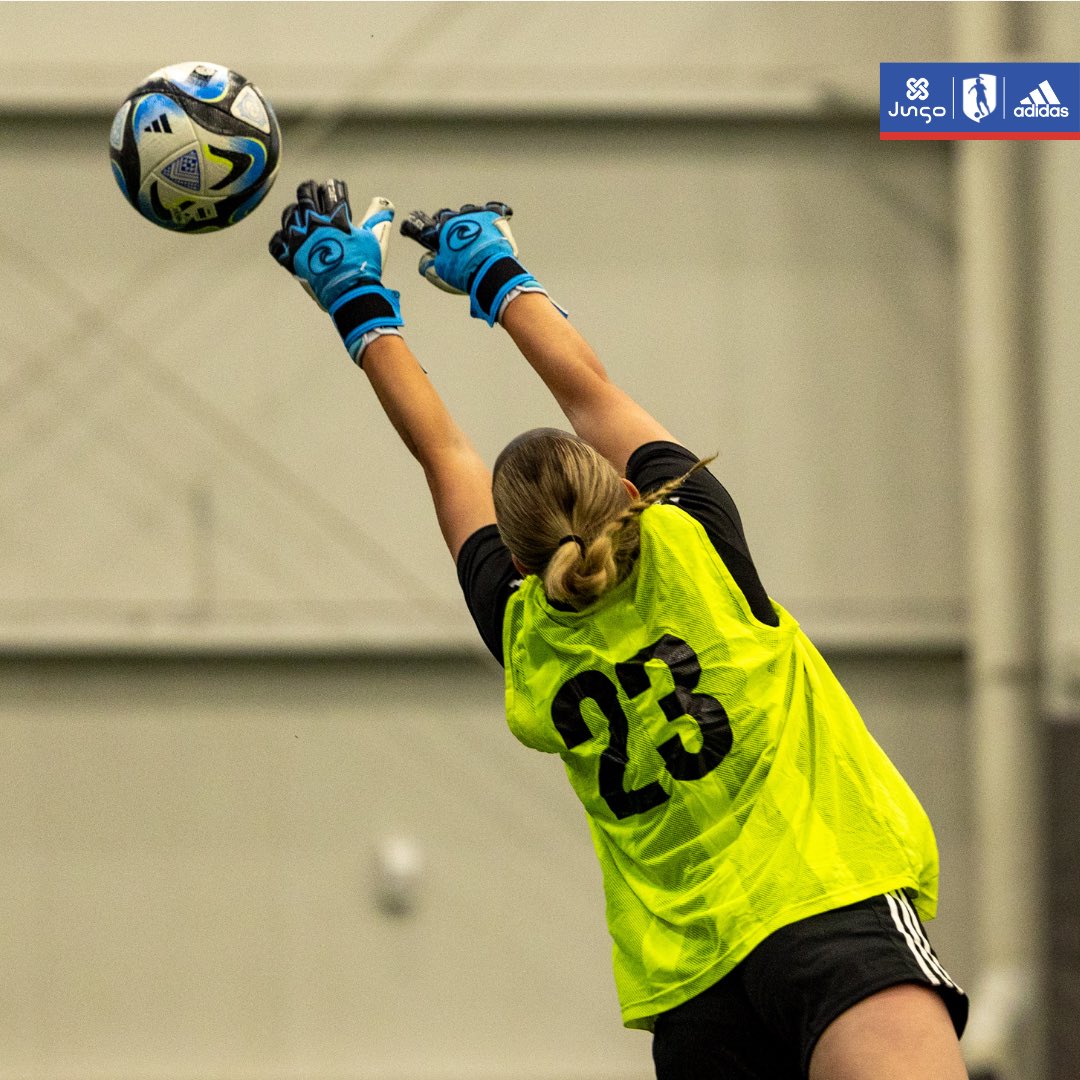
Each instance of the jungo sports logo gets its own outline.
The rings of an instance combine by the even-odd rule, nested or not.
[[[913,77],[906,80],[906,96],[910,101],[925,100],[929,97],[929,80],[924,77]]]
[[[941,105],[932,106],[902,105],[899,100],[895,100],[892,108],[886,115],[891,118],[917,118],[929,125],[934,119],[944,118],[948,111]],[[930,96],[930,80],[924,76],[914,76],[907,79],[905,95],[909,101],[926,101]]]

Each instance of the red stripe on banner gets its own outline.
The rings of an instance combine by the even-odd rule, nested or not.
[[[973,132],[969,133],[951,132],[903,132],[881,131],[879,135],[881,140],[1080,140],[1080,131],[1074,132]]]

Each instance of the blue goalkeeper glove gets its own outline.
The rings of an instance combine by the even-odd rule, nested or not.
[[[470,296],[470,314],[492,325],[498,320],[503,303],[513,290],[540,292],[547,295],[542,286],[517,260],[518,249],[507,220],[512,214],[512,208],[502,202],[489,202],[482,206],[467,203],[458,210],[442,209],[432,216],[418,210],[411,213],[401,226],[401,233],[429,249],[420,258],[419,269],[422,276],[446,291]]]
[[[394,208],[386,198],[373,199],[358,228],[352,222],[347,185],[338,179],[319,184],[310,179],[297,187],[297,201],[284,209],[281,228],[270,239],[269,250],[278,263],[294,275],[309,294],[331,316],[352,359],[362,367],[362,353],[375,329],[394,334],[403,323],[400,312],[399,293],[382,286],[381,277],[390,237]]]

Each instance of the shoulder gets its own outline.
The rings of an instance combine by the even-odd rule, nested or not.
[[[713,547],[735,579],[758,619],[769,624],[775,624],[776,616],[752,558],[739,511],[731,494],[708,467],[694,473],[664,501],[678,507],[701,525]],[[632,454],[627,467],[627,477],[645,494],[687,473],[700,459],[686,447],[670,442],[650,442],[641,446]]]
[[[626,475],[643,494],[687,473],[700,459],[686,447],[671,441],[654,441],[643,444],[633,452],[627,462]]]
[[[468,608],[483,641],[496,660],[503,662],[502,627],[506,604],[520,584],[521,579],[511,560],[510,552],[503,543],[495,525],[488,525],[474,532],[465,542],[459,552],[457,563],[457,574]]]
[[[702,468],[689,477],[666,501],[679,506],[704,526],[707,531],[736,546],[746,546],[742,523],[732,495],[708,468]],[[685,476],[701,459],[688,448],[672,442],[650,442],[638,448],[628,461],[627,476],[644,495],[667,483]]]

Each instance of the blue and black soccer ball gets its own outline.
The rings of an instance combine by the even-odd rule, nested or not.
[[[145,218],[166,229],[182,232],[210,232],[229,227],[248,215],[264,198],[276,178],[281,152],[280,128],[270,103],[258,89],[243,76],[220,64],[196,61],[169,65],[149,75],[124,101],[113,120],[110,136],[110,156],[114,176],[125,197]]]

